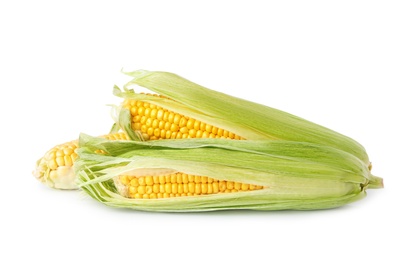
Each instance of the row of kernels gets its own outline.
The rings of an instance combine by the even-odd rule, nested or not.
[[[122,175],[121,178],[121,182],[125,185],[129,185],[133,186],[144,185],[162,184],[169,183],[183,183],[185,184],[190,182],[199,183],[211,183],[215,181],[214,179],[206,176],[192,175],[187,174],[183,173],[174,173],[174,174],[155,176],[144,176]]]

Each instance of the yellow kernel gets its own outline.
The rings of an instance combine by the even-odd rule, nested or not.
[[[146,123],[147,126],[150,127],[152,126],[153,119],[151,118],[147,118]]]
[[[166,182],[165,177],[166,176],[163,175],[159,176],[159,183],[161,184],[165,184]]]
[[[181,118],[178,124],[180,128],[181,127],[185,127],[187,125],[187,121],[188,121],[185,117],[181,117]]]
[[[213,132],[212,131],[212,127],[213,129],[212,125],[208,124],[206,124],[205,127],[205,131],[209,133]]]
[[[222,136],[223,136],[223,129],[219,128],[217,132],[217,135]]]
[[[191,138],[195,138],[196,136],[196,130],[194,129],[190,129],[188,133],[188,134]]]
[[[179,183],[181,184],[177,184],[177,193],[179,194],[183,194],[183,184]]]
[[[180,121],[182,117],[181,115],[177,114],[175,114],[173,122],[174,124],[179,125]]]
[[[154,119],[152,122],[152,125],[150,125],[154,128],[158,128],[159,126],[159,120],[158,119]]]
[[[194,128],[194,124],[195,120],[191,118],[190,117],[187,121],[186,126],[188,129],[193,129]]]
[[[149,196],[150,199],[154,199],[158,197],[157,196],[155,193],[151,193]]]
[[[55,160],[50,160],[48,163],[48,167],[52,170],[56,170],[58,167],[58,166]]]
[[[137,189],[137,193],[142,195],[143,194],[147,193],[146,192],[146,187],[144,186],[138,186]]]
[[[157,111],[157,117],[155,117],[159,120],[163,120],[164,110],[161,109]]]
[[[195,177],[194,175],[194,182],[196,183],[200,183],[201,181],[201,176],[196,175]]]
[[[66,166],[72,166],[73,164],[71,157],[68,155],[66,155],[62,158],[64,158],[64,162]]]
[[[50,150],[46,156],[45,155],[46,159],[51,160],[56,158],[56,154],[55,150],[52,150],[51,152]]]
[[[145,186],[146,195],[147,194],[149,194],[153,192],[153,186]]]
[[[200,124],[200,130],[205,131],[206,127],[206,123],[202,122]]]
[[[145,108],[143,107],[139,107],[138,110],[138,115],[140,116],[144,116],[145,110]]]
[[[246,191],[249,189],[249,184],[242,184],[241,186],[241,190]]]
[[[151,127],[150,126],[147,130],[147,133],[150,137],[153,136],[154,132],[154,129]]]
[[[159,187],[159,192],[161,193],[165,193],[165,184],[160,184]]]
[[[160,185],[158,184],[154,184],[153,187],[153,192],[155,193],[159,193],[160,189],[159,190]]]
[[[171,196],[167,193],[163,193],[163,198],[169,198]]]
[[[189,131],[187,127],[181,127],[180,130],[180,132],[184,134],[184,133],[188,133],[188,131]]]
[[[163,194],[161,193],[157,193],[157,198],[160,198],[158,199],[163,198]]]
[[[159,176],[153,176],[153,183],[155,184],[159,184],[160,183],[159,180]]]
[[[176,182],[179,183],[183,183],[182,178],[182,174],[181,173],[177,173],[176,176]]]
[[[183,138],[182,134],[183,135],[181,132],[177,132],[176,137],[174,138],[178,139],[182,139]]]
[[[187,184],[189,182],[188,177],[190,175],[186,174],[181,174],[181,177],[182,183]]]
[[[147,107],[144,112],[144,116],[146,117],[150,117],[151,111],[152,110],[148,107]]]
[[[131,116],[136,116],[138,113],[137,114],[138,110],[137,112],[137,107],[133,106],[133,108],[132,106],[130,110]]]
[[[195,191],[195,185],[192,181],[191,183],[188,183],[188,189],[189,193],[194,193]]]
[[[188,181],[189,182],[194,182],[195,175],[187,175]]]
[[[145,182],[145,177],[141,176],[138,178],[138,181],[139,185],[143,186],[143,185],[147,184]]]
[[[188,193],[189,191],[189,189],[188,184],[181,184],[182,186],[182,193]]]
[[[178,190],[177,183],[172,183],[171,186],[171,191],[173,194],[177,194]]]
[[[205,176],[201,176],[201,183],[207,183],[208,181],[208,177]]]
[[[204,183],[203,182],[200,186],[201,188],[201,192],[202,194],[206,194],[208,191],[208,184]]]
[[[224,137],[228,137],[229,135],[229,131],[225,130],[224,129],[223,134]]]
[[[172,184],[170,183],[166,183],[165,186],[165,192],[170,194],[172,191]]]
[[[166,137],[166,130],[165,129],[161,129],[160,132],[160,138],[165,139]]]
[[[136,122],[134,123],[140,122],[141,117],[139,115],[135,115],[137,116],[132,117],[132,122]]]
[[[154,128],[158,128],[157,127],[161,129],[160,130],[164,129],[165,127],[165,123],[167,122],[163,121],[159,121],[158,126],[156,127]]]
[[[62,150],[58,150],[57,152],[56,150],[56,157],[60,157],[64,156],[64,152]]]
[[[172,174],[171,176],[170,174],[170,182],[173,183],[177,183],[177,175],[176,174]]]
[[[195,194],[201,194],[201,185],[202,184],[199,183],[195,184]]]
[[[235,182],[234,185],[234,189],[239,190],[241,189],[241,183],[237,182]]]
[[[157,111],[158,113],[157,109],[155,109],[153,108],[150,113],[150,117],[153,119],[155,119],[157,116]]]
[[[197,130],[195,138],[196,137],[197,138],[201,138],[203,134],[203,131],[199,130]]]
[[[170,131],[175,132],[176,132],[180,129],[179,128],[176,124],[172,124],[170,128]]]
[[[213,193],[218,193],[219,191],[219,183],[217,182],[213,182],[212,185]]]
[[[143,194],[142,197],[144,199],[149,199],[149,194]]]
[[[219,191],[221,192],[225,191],[227,186],[226,181],[220,181],[219,184]]]
[[[64,166],[65,164],[65,162],[62,156],[60,156],[56,158],[56,163],[57,161],[58,166]]]
[[[125,185],[129,184],[129,181],[127,176],[126,175],[122,175],[120,178],[122,184]]]
[[[193,129],[197,130],[196,131],[200,129],[200,121],[199,120],[195,120],[193,124]]]
[[[131,186],[129,188],[129,192],[130,194],[134,194],[137,193],[137,187]]]
[[[141,132],[143,133],[147,133],[148,126],[144,124],[141,126]]]
[[[139,186],[139,183],[137,178],[135,178],[131,180],[130,183],[131,186],[135,186],[135,187]]]
[[[146,175],[145,180],[146,185],[153,185],[154,183],[153,184],[153,180],[152,176],[147,176]]]
[[[227,184],[227,189],[232,190],[234,187],[234,182],[230,181],[228,181]]]
[[[168,121],[173,124],[174,123],[174,119],[175,115],[174,113],[169,113],[168,117]]]
[[[211,183],[207,183],[209,184],[206,184],[207,188],[207,194],[212,194],[213,192],[213,185]]]
[[[73,153],[73,149],[68,148],[64,148],[66,149],[63,149],[64,155],[71,155]]]
[[[256,186],[257,185],[250,184],[249,187],[250,190],[255,190]]]
[[[166,122],[170,121],[169,120],[170,112],[168,111],[164,111],[163,118],[162,120]]]

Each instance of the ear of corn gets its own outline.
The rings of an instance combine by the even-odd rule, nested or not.
[[[124,86],[124,92],[115,85],[114,94],[120,97],[149,103],[192,118],[213,126],[227,130],[246,139],[257,140],[266,140],[270,139],[306,142],[330,146],[347,152],[362,160],[369,167],[370,163],[364,147],[354,140],[348,137],[327,128],[290,114],[273,108],[238,98],[205,88],[174,74],[166,72],[155,72],[141,70],[126,73],[134,78]],[[163,96],[141,94],[135,93],[133,89],[127,89],[133,85],[139,85]],[[126,126],[120,126],[126,131],[130,132]]]
[[[337,207],[364,197],[367,188],[382,187],[382,180],[372,175],[365,164],[353,155],[331,147],[308,143],[276,140],[254,140],[201,139],[161,140],[144,142],[128,141],[110,141],[81,134],[80,139],[79,159],[75,163],[78,185],[86,192],[94,198],[109,206],[130,208],[140,210],[163,211],[200,211],[230,209],[279,210],[284,209],[316,209]],[[138,197],[130,198],[122,192],[122,178],[140,178],[150,176],[154,182],[154,178],[178,173],[198,176],[215,180],[224,180],[228,182],[255,185],[262,188],[241,192],[217,193],[213,194],[147,199]],[[103,150],[102,154],[95,153],[96,150]]]

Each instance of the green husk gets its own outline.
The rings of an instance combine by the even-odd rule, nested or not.
[[[317,144],[279,140],[246,140],[204,139],[161,140],[153,141],[112,141],[80,134],[80,147],[77,152],[79,157],[75,164],[78,186],[93,198],[109,206],[149,211],[172,211],[177,212],[237,209],[268,210],[284,210],[288,209],[303,210],[320,209],[337,207],[363,198],[366,194],[366,188],[381,187],[381,179],[372,175],[366,165],[356,157],[338,149]],[[130,199],[120,195],[113,181],[119,175],[153,171],[159,175],[160,169],[165,169],[197,175],[264,186],[264,189],[255,191],[160,199]],[[96,154],[95,150],[103,150],[106,154]]]
[[[208,89],[172,73],[140,70],[124,73],[134,78],[124,86],[124,92],[115,85],[113,92],[116,96],[129,99],[136,99],[152,103],[210,124],[227,130],[247,139],[258,140],[267,140],[271,139],[306,142],[330,146],[352,154],[361,160],[369,167],[369,158],[363,146],[354,140],[348,137],[322,126],[277,109],[238,98]],[[169,99],[148,95],[135,93],[133,89],[128,88],[133,85],[138,85],[161,95],[168,97]],[[131,133],[128,126],[118,122],[124,131]]]

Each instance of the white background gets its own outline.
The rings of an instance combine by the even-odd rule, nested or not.
[[[38,259],[203,259],[377,259],[414,259],[414,171],[414,95],[411,91],[415,85],[415,10],[413,1],[64,1],[39,1],[0,1],[0,8],[0,101],[2,148],[1,153],[2,171],[0,238],[0,259],[15,259],[28,256]],[[149,213],[114,209],[100,204],[78,191],[58,191],[49,189],[36,181],[31,174],[37,159],[54,145],[76,138],[80,132],[96,135],[107,133],[112,123],[107,105],[122,101],[112,96],[113,84],[121,86],[130,79],[120,73],[122,68],[129,70],[141,69],[170,71],[207,87],[284,110],[333,129],[357,140],[365,146],[374,165],[373,173],[384,178],[385,189],[369,190],[366,199],[338,209],[306,212],[260,212],[244,211],[180,214]]]

